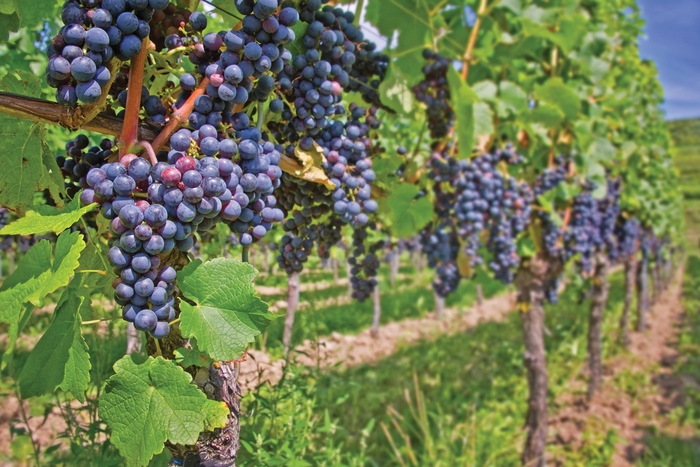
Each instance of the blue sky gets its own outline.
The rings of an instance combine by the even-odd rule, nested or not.
[[[660,80],[664,88],[666,100],[664,107],[668,119],[700,117],[700,0],[639,0],[643,16],[647,22],[644,36],[640,38],[640,49],[642,57],[654,60],[659,70]]]

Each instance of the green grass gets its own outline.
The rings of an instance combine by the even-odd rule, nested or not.
[[[371,325],[373,313],[373,304],[370,300],[320,308],[314,306],[314,302],[320,302],[328,298],[347,295],[347,286],[339,286],[315,292],[300,293],[301,300],[309,300],[311,307],[301,310],[296,314],[292,338],[293,345],[297,345],[306,339],[313,339],[336,332],[343,334],[357,334]],[[430,278],[427,274],[424,280],[413,281],[409,279],[401,280],[397,285],[402,286],[402,290],[392,290],[388,288],[388,279],[382,281],[380,286],[382,315],[380,323],[384,324],[405,319],[422,317],[435,310],[435,306],[432,289],[428,285]],[[501,283],[483,275],[472,281],[463,281],[457,291],[449,296],[446,302],[447,307],[465,308],[472,305],[476,297],[476,283],[481,283],[485,297],[490,297],[506,289]],[[274,352],[281,349],[281,342],[284,325],[283,309],[279,318],[267,328],[266,347]]]
[[[317,411],[327,411],[332,419],[337,420],[338,438],[344,440],[346,449],[357,450],[366,445],[372,461],[369,465],[388,466],[399,465],[383,430],[377,426],[366,440],[362,438],[362,430],[373,420],[384,424],[405,461],[410,451],[417,457],[417,465],[445,466],[464,465],[519,466],[519,453],[528,391],[522,359],[523,344],[520,318],[513,312],[505,321],[484,323],[463,333],[405,347],[391,357],[376,364],[317,372],[310,369],[305,382],[316,387]],[[579,291],[570,286],[557,307],[550,307],[547,316],[547,347],[552,406],[556,395],[568,390],[570,380],[578,375],[585,361],[586,338],[589,302],[578,305]],[[606,465],[612,453],[614,433],[590,433],[579,452],[560,451],[558,455],[582,465]],[[607,356],[618,351],[611,339],[618,322],[623,300],[622,277],[617,273],[612,279],[611,295],[605,322],[604,347]],[[385,306],[387,318],[392,319],[392,308],[400,311],[403,318],[417,300],[413,294],[408,293],[391,297],[391,303]],[[348,322],[367,321],[372,318],[369,308],[347,318]],[[464,301],[471,295],[466,283],[460,290]],[[399,429],[409,438],[411,448],[400,437]],[[332,314],[341,320],[346,310],[337,310]]]

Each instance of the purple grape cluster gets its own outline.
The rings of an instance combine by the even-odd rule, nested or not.
[[[421,233],[420,238],[422,249],[428,260],[428,266],[434,270],[436,274],[432,284],[435,291],[439,296],[443,297],[447,296],[456,290],[462,278],[457,265],[457,259],[459,255],[460,247],[460,243],[457,234],[457,230],[453,224],[452,219],[448,218],[441,218],[441,221],[433,228],[424,229]]]
[[[141,50],[143,40],[149,36],[150,30],[149,22],[156,10],[161,10],[169,6],[169,0],[128,1],[122,0],[83,1],[69,0],[63,6],[61,16],[64,25],[53,39],[47,50],[49,62],[46,74],[48,84],[57,89],[56,98],[61,105],[73,107],[80,103],[88,104],[97,101],[102,95],[102,88],[110,82],[111,74],[106,65],[114,57],[126,61],[136,56]]]
[[[499,280],[509,284],[513,279],[513,270],[517,268],[520,261],[515,243],[518,236],[529,225],[533,195],[527,183],[519,183],[513,178],[503,174],[497,167],[501,162],[518,165],[523,159],[509,143],[503,150],[497,149],[470,160],[459,161],[449,155],[447,151],[433,153],[428,164],[430,171],[428,175],[433,181],[433,190],[436,199],[435,208],[440,219],[453,219],[454,239],[463,242],[464,253],[472,269],[484,264],[483,258],[480,252],[482,231],[488,232],[487,248],[493,256],[488,265]],[[451,261],[456,264],[457,256]],[[445,281],[449,284],[455,281]]]
[[[376,278],[380,265],[379,257],[378,253],[385,247],[385,242],[381,239],[368,247],[364,244],[368,236],[368,230],[376,230],[376,225],[366,225],[360,228],[356,228],[353,232],[353,239],[351,255],[348,260],[351,266],[351,276],[350,281],[353,288],[352,298],[362,302],[370,296],[377,284]]]
[[[88,137],[81,134],[66,143],[66,151],[65,155],[60,155],[56,157],[56,161],[65,179],[65,186],[67,194],[72,198],[78,193],[81,188],[87,188],[86,176],[91,168],[96,167],[101,167],[111,155],[114,146],[114,142],[107,138],[102,139],[98,145],[92,145]]]
[[[609,250],[611,259],[615,261],[621,258],[623,259],[637,252],[639,239],[641,234],[641,227],[637,217],[627,218],[620,216],[615,226],[614,234],[616,238],[617,249]]]
[[[441,139],[448,135],[454,123],[454,112],[450,104],[450,93],[447,78],[447,71],[451,65],[451,61],[426,48],[423,52],[424,59],[428,61],[422,68],[424,79],[413,88],[413,92],[418,100],[426,105],[426,111],[431,137],[435,139]]]

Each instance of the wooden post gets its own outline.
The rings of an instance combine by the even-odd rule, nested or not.
[[[345,261],[346,269],[346,274],[347,278],[348,296],[352,298],[353,290],[351,279],[352,275],[351,271],[352,267],[348,261],[347,260],[347,255],[346,257],[346,263]]]
[[[434,290],[433,292],[434,298],[435,303],[436,317],[440,320],[444,318],[445,308],[445,298],[441,296]]]
[[[520,266],[516,279],[518,300],[525,344],[524,363],[526,367],[529,389],[528,411],[525,426],[527,437],[521,460],[524,465],[530,467],[546,467],[546,449],[548,422],[547,398],[548,392],[548,379],[544,338],[544,304],[546,287],[561,273],[563,266],[561,262],[539,254]]]
[[[603,372],[602,359],[602,327],[604,312],[607,304],[609,292],[609,284],[608,280],[609,264],[606,253],[599,253],[596,258],[595,270],[593,278],[592,298],[589,325],[588,346],[588,353],[590,374],[588,388],[588,398],[591,399],[602,383]]]
[[[625,271],[625,298],[622,317],[620,323],[620,342],[625,347],[629,347],[629,317],[636,284],[636,275],[638,267],[637,253],[633,253],[626,258],[624,263]]]
[[[647,316],[649,308],[649,303],[650,299],[649,294],[649,282],[648,277],[649,261],[648,257],[644,255],[638,266],[637,281],[638,303],[637,302],[638,313],[637,332],[644,332],[647,327]]]
[[[127,333],[126,354],[130,354],[137,353],[141,352],[142,348],[142,333],[138,331],[135,327],[133,323],[127,323]]]
[[[298,304],[299,298],[299,289],[300,281],[298,272],[293,272],[288,278],[287,310],[284,325],[283,337],[284,355],[287,356],[292,343],[292,333],[295,316],[295,310]]]
[[[381,304],[380,297],[379,284],[377,284],[374,289],[372,294],[373,304],[373,319],[370,333],[373,338],[378,337],[378,332],[380,323],[381,313]]]
[[[477,307],[480,308],[482,307],[484,301],[483,288],[481,283],[477,283],[476,286],[476,299]]]
[[[390,254],[390,287],[393,289],[395,286],[396,279],[399,271],[400,265],[400,253],[397,247],[392,247]]]

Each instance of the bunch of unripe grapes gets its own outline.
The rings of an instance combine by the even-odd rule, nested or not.
[[[150,34],[149,22],[156,11],[165,9],[169,4],[169,0],[89,0],[69,0],[63,6],[61,16],[64,25],[59,32],[52,40],[47,50],[49,61],[46,75],[48,84],[57,89],[56,98],[59,103],[73,108],[79,102],[87,104],[97,101],[102,95],[102,88],[110,82],[111,74],[107,66],[114,56],[123,61],[133,58],[141,51],[142,43]]]

